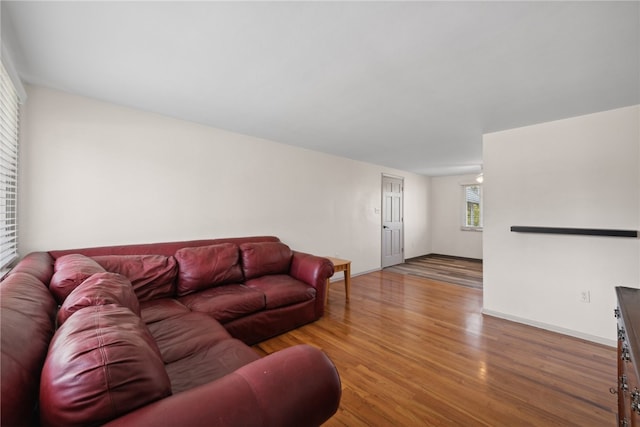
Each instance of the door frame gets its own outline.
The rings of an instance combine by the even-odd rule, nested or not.
[[[405,229],[404,224],[404,200],[404,188],[405,178],[402,176],[385,173],[381,173],[380,190],[381,188],[380,197],[380,204],[381,208],[380,219],[380,241],[381,245],[380,250],[380,265],[383,269],[384,251],[384,230],[383,226],[384,220],[384,182],[385,178],[390,178],[400,180],[402,189],[401,212],[401,233],[402,259],[403,263],[405,259],[405,237],[404,233]]]

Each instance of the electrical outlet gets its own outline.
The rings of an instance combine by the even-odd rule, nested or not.
[[[580,292],[580,301],[584,303],[590,303],[590,291],[586,290],[584,290]]]

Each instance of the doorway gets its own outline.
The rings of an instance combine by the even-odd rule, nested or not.
[[[393,265],[399,264],[404,262],[404,244],[403,213],[403,178],[383,175],[382,180],[382,258],[381,264],[383,268]]]

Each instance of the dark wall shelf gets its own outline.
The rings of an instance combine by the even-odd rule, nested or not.
[[[522,226],[511,226],[511,232],[533,233],[554,234],[577,235],[602,236],[636,238],[638,237],[638,230],[604,229],[571,228],[549,227]]]

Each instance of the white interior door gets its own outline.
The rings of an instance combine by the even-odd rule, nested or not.
[[[382,268],[404,262],[403,225],[403,179],[389,176],[383,176],[382,183]]]

